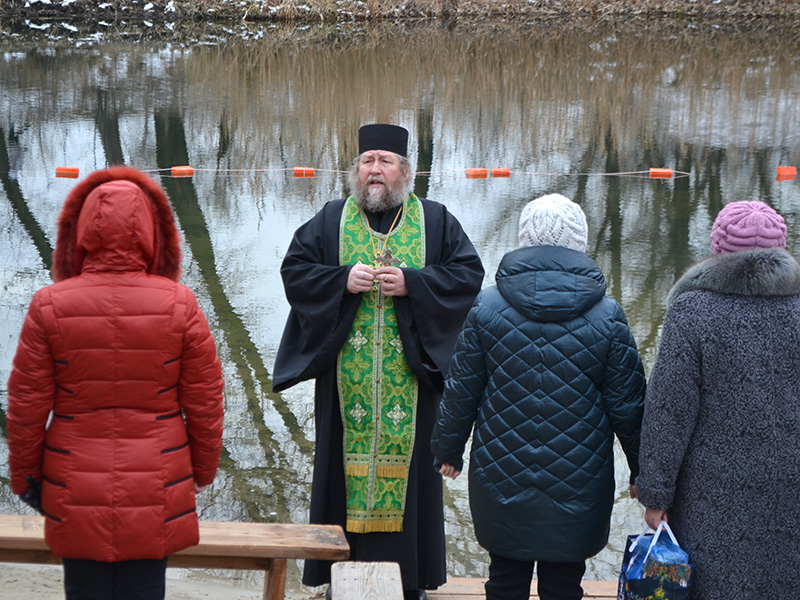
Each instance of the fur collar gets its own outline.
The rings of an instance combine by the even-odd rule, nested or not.
[[[725,294],[748,296],[786,296],[800,294],[800,264],[785,250],[772,248],[715,255],[691,267],[680,279],[668,294],[667,305],[671,304],[678,296],[686,292],[697,290],[710,291]]]
[[[165,193],[158,184],[144,173],[129,167],[118,166],[94,172],[72,189],[64,203],[59,219],[56,245],[53,255],[52,278],[57,282],[80,274],[84,257],[76,251],[77,241],[77,224],[85,199],[95,188],[105,183],[116,180],[127,180],[137,185],[150,200],[154,215],[155,224],[154,256],[146,272],[178,281],[181,273],[181,255],[180,240],[171,207]]]

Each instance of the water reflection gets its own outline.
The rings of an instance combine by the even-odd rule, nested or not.
[[[667,291],[686,266],[708,253],[708,234],[713,216],[727,201],[759,198],[777,207],[795,232],[800,208],[798,182],[775,182],[775,167],[800,163],[800,109],[792,99],[800,81],[800,42],[790,29],[762,31],[708,30],[639,24],[634,28],[575,28],[551,22],[511,26],[496,23],[479,26],[395,25],[345,30],[314,28],[295,31],[272,27],[240,26],[241,39],[218,43],[115,42],[59,45],[13,43],[0,51],[0,91],[0,315],[0,426],[5,435],[6,382],[24,313],[33,291],[47,282],[58,209],[74,181],[53,178],[55,166],[79,166],[82,174],[119,162],[154,171],[172,200],[185,242],[184,281],[195,290],[217,338],[226,376],[226,430],[221,471],[215,486],[200,498],[203,519],[301,522],[307,519],[313,429],[311,384],[273,395],[269,376],[287,310],[277,270],[293,231],[328,200],[344,194],[342,175],[355,154],[357,126],[370,121],[396,121],[411,130],[410,150],[417,169],[416,192],[447,204],[474,241],[486,265],[488,283],[503,253],[515,247],[518,211],[529,199],[555,190],[577,200],[586,210],[590,231],[590,252],[606,273],[610,293],[624,305],[647,369],[652,365]],[[450,574],[485,575],[486,556],[473,540],[464,479],[445,487]],[[614,578],[624,537],[641,527],[641,509],[626,496],[626,466],[621,456],[617,463],[619,489],[609,547],[590,562],[588,578]],[[668,167],[692,174],[688,177],[663,181],[604,174],[645,171],[651,167]],[[509,179],[466,180],[467,167],[510,167]],[[6,467],[0,469],[0,512],[24,511],[10,492]],[[193,179],[174,179],[159,170],[186,163],[198,169]],[[294,179],[293,166],[316,167],[315,179]],[[793,234],[788,245],[797,253],[800,244]],[[299,586],[296,567],[289,587]],[[8,455],[3,435],[0,456]]]

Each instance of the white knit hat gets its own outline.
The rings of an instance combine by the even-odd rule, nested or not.
[[[584,252],[586,248],[588,237],[588,229],[585,215],[580,206],[560,194],[549,194],[529,202],[522,210],[519,221],[519,242],[521,247],[530,246],[550,245],[561,246]]]

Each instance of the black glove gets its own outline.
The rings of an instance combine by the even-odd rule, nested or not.
[[[28,489],[24,493],[20,495],[20,499],[32,508],[39,514],[43,514],[41,503],[41,490],[42,488],[41,483],[29,476],[25,478],[29,485]]]

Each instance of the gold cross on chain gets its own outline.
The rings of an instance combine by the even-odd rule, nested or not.
[[[402,263],[401,261],[392,255],[391,249],[389,247],[385,247],[383,253],[375,256],[375,262],[376,266],[396,266]]]

